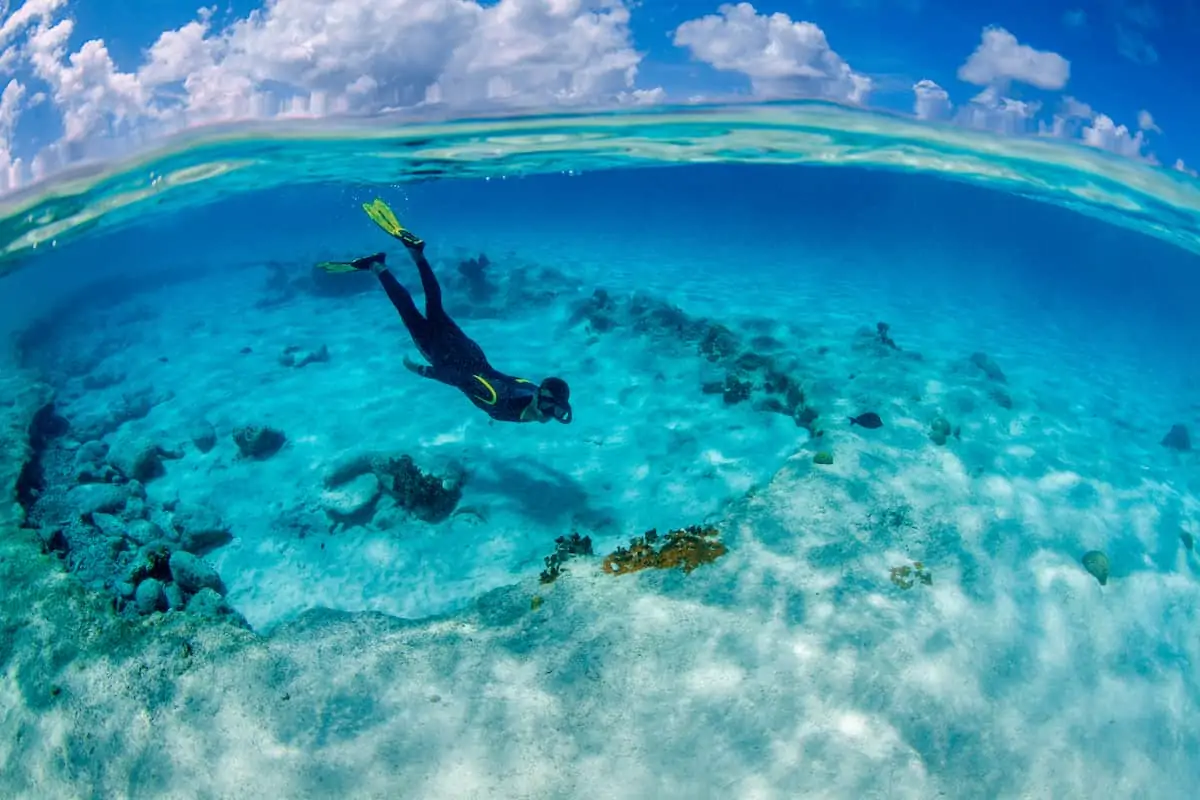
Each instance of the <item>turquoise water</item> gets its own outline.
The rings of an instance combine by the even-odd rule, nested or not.
[[[3,370],[5,477],[19,502],[5,515],[0,788],[6,796],[605,797],[1189,797],[1200,776],[1196,458],[1177,426],[1196,431],[1200,184],[1186,176],[1048,140],[1002,139],[818,104],[656,110],[622,115],[205,131],[121,163],[96,165],[0,201],[0,307],[13,345]],[[416,269],[360,208],[379,196],[424,240],[451,314],[499,370],[534,380],[557,374],[571,385],[571,425],[493,422],[454,388],[411,374],[402,361],[420,356],[373,275],[324,275],[312,265],[385,250],[392,273],[421,299]],[[724,552],[698,565],[609,574],[632,537],[694,526],[711,527]],[[281,431],[282,446],[243,452],[247,426]],[[589,537],[592,552],[546,561],[570,534]],[[871,411],[881,427],[850,424]]]

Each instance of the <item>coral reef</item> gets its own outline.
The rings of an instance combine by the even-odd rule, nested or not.
[[[816,422],[820,413],[807,404],[800,381],[794,377],[797,365],[794,358],[779,352],[782,343],[772,337],[761,335],[751,337],[751,347],[744,347],[741,337],[728,326],[712,320],[692,316],[672,305],[634,292],[619,303],[605,289],[597,289],[590,298],[577,306],[569,322],[573,325],[586,321],[590,332],[603,333],[618,328],[631,330],[655,340],[657,345],[679,348],[680,355],[690,351],[724,371],[719,379],[701,381],[700,389],[704,394],[721,395],[726,405],[736,405],[752,399],[756,393],[761,395],[753,405],[756,410],[789,416],[815,438],[823,435]]]
[[[490,265],[490,260],[486,254],[481,253],[477,258],[473,257],[460,261],[458,265],[458,272],[465,282],[468,299],[475,303],[489,303],[496,293],[497,287],[490,280],[487,274],[487,270]]]
[[[411,456],[403,455],[397,458],[389,458],[376,464],[376,471],[381,473],[384,489],[394,498],[398,505],[420,520],[431,523],[441,522],[450,516],[462,496],[461,481],[456,477],[442,478],[425,472],[418,467]]]
[[[546,568],[541,572],[539,579],[542,584],[548,584],[554,582],[561,573],[561,567],[572,557],[578,555],[593,556],[593,549],[590,537],[580,537],[578,533],[573,532],[569,537],[559,536],[555,541],[556,545],[554,553],[544,558]]]
[[[712,562],[727,552],[725,545],[718,539],[719,531],[713,526],[694,526],[673,530],[661,537],[654,528],[632,539],[628,548],[622,547],[605,557],[602,568],[608,574],[619,575],[651,568],[660,569],[679,568],[685,575],[703,564]]]
[[[932,576],[930,572],[921,561],[915,561],[910,565],[906,565],[890,568],[890,581],[901,589],[908,590],[918,583],[928,586],[932,584]]]
[[[880,343],[887,347],[898,350],[900,349],[893,339],[889,336],[890,327],[887,322],[879,321],[876,325],[876,330]]]
[[[283,432],[268,426],[259,426],[255,425],[237,428],[232,432],[232,437],[242,457],[261,460],[276,454],[286,444],[286,437]]]

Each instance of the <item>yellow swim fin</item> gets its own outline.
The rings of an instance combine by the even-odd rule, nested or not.
[[[407,247],[420,248],[425,244],[420,238],[401,226],[393,211],[383,200],[376,198],[371,204],[363,203],[363,209],[368,217],[387,233],[403,242]]]
[[[386,257],[384,253],[377,253],[347,262],[329,261],[318,263],[316,267],[328,273],[337,274],[371,270],[375,265],[386,266]]]
[[[315,266],[319,269],[331,274],[340,274],[359,271],[351,262],[334,262],[329,261],[319,263]]]

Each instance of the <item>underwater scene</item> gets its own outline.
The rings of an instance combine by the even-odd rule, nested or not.
[[[1200,444],[1200,181],[1067,142],[1008,138],[813,101],[432,122],[299,122],[209,129],[0,197],[0,310],[6,341],[0,373],[0,468],[8,498],[0,509],[0,795],[7,797],[833,798],[1190,798],[1200,781]]]

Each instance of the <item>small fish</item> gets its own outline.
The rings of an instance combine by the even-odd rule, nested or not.
[[[883,423],[878,414],[874,412],[868,412],[855,417],[850,417],[849,421],[852,426],[857,425],[869,429],[876,429],[882,427]]]
[[[240,354],[249,354],[253,352],[252,350],[253,349],[248,346],[247,346],[240,349]]]

